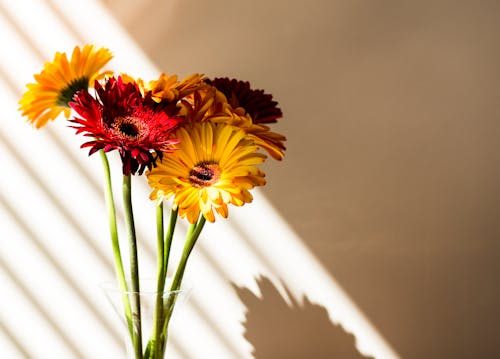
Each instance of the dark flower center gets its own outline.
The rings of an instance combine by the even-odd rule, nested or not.
[[[139,132],[138,128],[134,124],[128,123],[123,123],[120,127],[119,131],[126,135],[126,136],[133,137],[137,136]]]
[[[113,121],[112,127],[114,131],[117,135],[121,137],[125,137],[129,140],[137,140],[141,138],[143,134],[143,124],[136,117],[129,116],[125,117],[115,117]]]
[[[189,174],[189,179],[192,184],[196,187],[200,188],[209,186],[214,184],[220,179],[221,171],[217,163],[211,162],[202,162],[194,167]]]
[[[88,90],[89,78],[83,77],[74,80],[59,92],[57,99],[57,105],[64,107],[69,107],[68,103],[73,101],[73,97],[78,91],[83,90]]]

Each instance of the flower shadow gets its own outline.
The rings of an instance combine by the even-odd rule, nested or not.
[[[342,359],[374,359],[360,354],[355,346],[355,337],[340,326],[332,323],[325,308],[317,304],[311,303],[308,298],[304,296],[301,303],[297,302],[285,287],[290,301],[289,305],[271,281],[265,277],[260,277],[256,280],[262,296],[256,295],[247,288],[232,285],[238,296],[247,309],[244,325],[245,329],[245,338],[254,348],[252,353],[256,359],[302,359],[306,358],[325,359],[337,358]]]

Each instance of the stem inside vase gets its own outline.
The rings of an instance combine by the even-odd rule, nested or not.
[[[121,323],[124,337],[126,341],[127,359],[136,359],[136,345],[129,335],[127,320],[123,310],[123,298],[130,298],[137,295],[140,299],[141,320],[142,334],[143,340],[140,347],[145,348],[141,354],[144,359],[164,359],[166,347],[166,342],[162,339],[159,346],[160,350],[153,350],[154,333],[153,333],[156,302],[159,296],[164,303],[174,300],[176,304],[175,314],[172,319],[179,317],[179,311],[182,317],[182,304],[188,300],[191,293],[191,287],[189,282],[183,284],[181,289],[174,291],[166,290],[159,294],[156,290],[157,283],[156,279],[148,279],[140,279],[141,287],[141,291],[138,293],[130,291],[124,292],[119,289],[115,281],[106,282],[100,285]],[[171,321],[169,325],[170,337],[175,336],[175,320]],[[167,278],[165,283],[168,289],[172,282],[172,278]]]

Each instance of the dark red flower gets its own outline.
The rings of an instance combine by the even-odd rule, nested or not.
[[[272,95],[264,93],[264,91],[251,89],[249,82],[246,82],[235,79],[223,78],[214,78],[213,80],[207,79],[206,82],[215,87],[225,95],[229,103],[233,108],[242,107],[252,117],[253,123],[259,124],[272,123],[276,123],[278,119],[283,116],[281,109],[277,107],[278,103],[272,100]]]
[[[89,156],[102,148],[105,152],[116,150],[120,153],[123,164],[123,175],[142,174],[146,168],[152,169],[157,159],[162,157],[162,153],[172,151],[172,145],[179,142],[171,136],[181,120],[176,117],[171,117],[161,105],[142,95],[136,83],[123,83],[122,79],[109,78],[103,86],[95,81],[96,98],[92,97],[87,91],[81,91],[76,94],[69,106],[79,115],[70,121],[77,125],[71,127],[77,129],[77,134],[81,133],[94,139],[85,143],[81,147],[90,147]]]

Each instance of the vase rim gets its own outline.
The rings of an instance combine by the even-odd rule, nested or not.
[[[150,289],[151,287],[144,289],[141,288],[139,291],[129,290],[123,291],[119,286],[118,279],[108,280],[98,283],[98,285],[103,291],[113,293],[119,293],[128,295],[132,294],[149,295],[157,294],[159,290],[154,289]],[[182,283],[181,288],[177,290],[169,290],[167,284],[172,281],[172,277],[167,277],[165,281],[166,287],[162,293],[169,293],[173,294],[186,293],[191,291],[191,286],[189,280],[183,280]],[[144,282],[152,283],[156,283],[156,278],[141,278],[138,282],[144,284]],[[130,281],[126,281],[128,289],[131,285]]]

